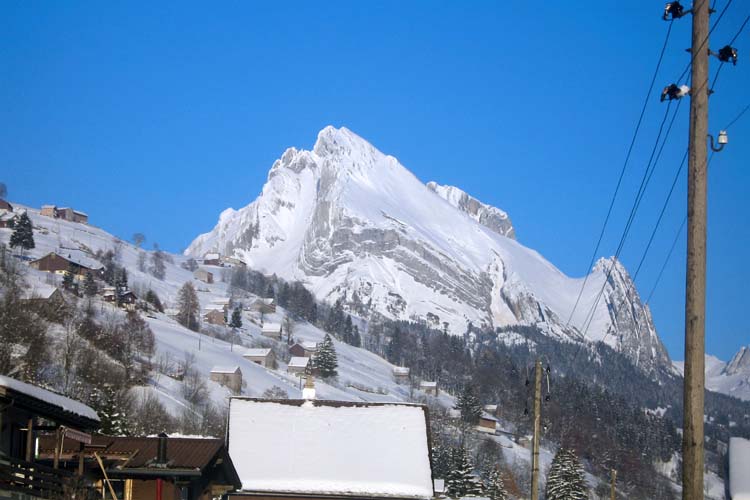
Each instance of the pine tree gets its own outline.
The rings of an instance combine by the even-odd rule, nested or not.
[[[150,303],[156,310],[163,313],[164,312],[164,308],[157,294],[153,290],[149,289],[146,294],[145,297],[146,302]]]
[[[491,500],[508,500],[508,494],[505,488],[500,472],[498,468],[493,468],[489,476],[484,489],[484,494]]]
[[[336,351],[332,340],[329,334],[326,334],[324,339],[320,344],[314,358],[314,366],[319,370],[320,374],[323,378],[333,377],[337,375],[337,367],[338,367]]]
[[[128,422],[123,407],[125,402],[123,397],[110,384],[106,384],[102,389],[94,388],[90,396],[90,404],[96,411],[100,419],[101,425],[99,432],[106,435],[117,436],[124,436],[128,435]]]
[[[588,498],[587,488],[583,468],[581,464],[573,451],[561,447],[553,459],[547,478],[546,489],[546,500],[584,500]]]
[[[198,320],[199,306],[199,302],[196,291],[191,282],[186,282],[181,288],[178,295],[178,313],[177,318],[178,322],[187,328],[194,331],[198,331],[199,327]]]
[[[84,293],[87,297],[91,297],[96,295],[98,291],[97,285],[92,274],[93,273],[88,272],[85,277],[84,282]]]
[[[23,212],[14,224],[14,230],[9,241],[11,248],[19,247],[24,250],[29,250],[35,248],[35,244],[33,234],[33,229],[32,224],[27,214]]]
[[[451,450],[451,466],[446,479],[446,488],[448,496],[452,498],[458,498],[468,496],[478,496],[482,494],[482,489],[480,481],[473,473],[473,466],[466,450],[462,446]]]
[[[65,290],[75,293],[76,283],[75,285],[74,273],[72,267],[70,265],[63,275],[62,286]]]
[[[230,328],[237,329],[242,327],[242,313],[241,308],[238,306],[234,308],[229,325]]]
[[[455,409],[460,410],[462,420],[467,423],[472,424],[476,424],[481,416],[482,408],[478,398],[475,394],[472,386],[467,384],[457,399]]]

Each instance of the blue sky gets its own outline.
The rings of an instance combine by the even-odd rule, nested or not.
[[[396,158],[423,180],[457,185],[484,201],[509,211],[521,242],[537,250],[568,274],[581,277],[586,271],[668,25],[660,19],[661,3],[593,2],[572,7],[566,2],[284,2],[225,2],[217,4],[182,2],[6,2],[0,5],[0,178],[9,187],[9,199],[35,206],[45,203],[74,206],[89,213],[92,222],[122,237],[140,232],[170,251],[181,251],[197,234],[211,229],[223,208],[244,206],[258,196],[272,162],[289,146],[310,147],[324,125],[346,126]],[[750,208],[747,202],[750,113],[730,129],[730,146],[713,160],[710,176],[707,351],[726,359],[750,339],[746,323]],[[687,143],[688,102],[684,103],[621,257],[628,268],[635,270]],[[684,237],[680,241],[651,303],[656,325],[673,358],[683,357]],[[647,160],[665,106],[653,97],[600,254],[613,255]],[[739,38],[740,64],[724,68],[710,104],[712,132],[727,124],[749,101],[750,29]],[[637,282],[643,296],[648,294],[685,213],[685,179],[683,175]],[[687,17],[674,25],[657,87],[676,79],[686,64],[691,22]],[[741,2],[731,6],[713,36],[716,49],[731,39],[750,9]]]

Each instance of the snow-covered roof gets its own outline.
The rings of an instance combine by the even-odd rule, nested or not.
[[[262,331],[265,332],[277,332],[281,331],[281,324],[277,323],[265,323],[262,327]]]
[[[45,300],[50,298],[58,289],[56,287],[49,285],[40,283],[24,291],[24,299],[34,299],[36,298]]]
[[[240,370],[241,369],[237,366],[215,366],[211,369],[211,373],[228,374],[233,374]]]
[[[207,311],[221,311],[223,314],[224,308],[222,305],[218,304],[208,304],[204,309]]]
[[[496,412],[497,410],[498,405],[496,404],[487,404],[489,405],[484,405],[483,409],[488,412]]]
[[[420,387],[425,388],[432,388],[437,387],[437,382],[433,381],[421,381],[420,383]]]
[[[215,298],[211,300],[211,303],[216,304],[225,305],[229,305],[232,299],[228,298]]]
[[[407,367],[398,367],[398,366],[393,368],[393,373],[397,375],[409,375],[410,371],[411,370]]]
[[[75,264],[93,270],[98,270],[103,268],[102,264],[89,256],[81,250],[63,248],[49,253],[54,253]]]
[[[248,357],[264,357],[271,353],[272,350],[269,348],[250,348],[252,349],[247,349],[243,356]]]
[[[730,495],[732,500],[750,500],[750,440],[736,437],[731,437],[729,444],[729,485]]]
[[[318,346],[317,342],[311,341],[302,341],[300,345],[306,350],[316,350]]]
[[[306,357],[304,357],[292,356],[288,364],[288,366],[293,367],[304,368],[308,365],[310,358]]]
[[[204,259],[207,260],[215,260],[220,259],[220,254],[216,253],[207,253],[204,255]]]
[[[481,419],[490,420],[488,421],[498,422],[499,420],[495,417],[485,412],[482,412],[481,417]]]
[[[279,493],[316,496],[323,495],[352,496],[374,498],[402,498],[427,499],[433,496],[425,408],[418,405],[289,400],[285,401],[267,401],[239,398],[231,398],[228,437],[230,455],[242,482],[242,491],[264,493]]]
[[[99,418],[96,412],[88,406],[80,402],[50,391],[37,386],[25,383],[12,378],[0,375],[0,386],[45,402],[45,403],[56,406],[65,411],[75,415],[99,422]]]

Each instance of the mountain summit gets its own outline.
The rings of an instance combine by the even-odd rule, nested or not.
[[[290,148],[273,164],[259,198],[240,210],[225,209],[213,231],[197,237],[184,253],[199,257],[210,251],[236,257],[258,270],[305,283],[318,298],[331,302],[341,299],[349,309],[365,316],[376,312],[394,319],[422,320],[456,334],[465,332],[469,322],[496,327],[520,324],[537,326],[545,333],[570,341],[605,341],[646,370],[671,363],[657,335],[648,308],[642,304],[633,283],[624,267],[605,258],[595,266],[573,317],[568,321],[584,278],[570,279],[536,252],[514,241],[515,231],[506,212],[482,203],[456,187],[424,184],[394,158],[384,154],[348,129],[329,127],[322,129],[311,151]],[[613,271],[605,281],[609,267]]]

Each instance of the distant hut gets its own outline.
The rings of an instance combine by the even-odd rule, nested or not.
[[[252,362],[260,365],[267,368],[273,368],[275,364],[275,357],[272,349],[268,348],[255,348],[251,349],[248,349],[243,355],[244,358]]]
[[[437,382],[433,381],[420,381],[420,389],[426,394],[434,396],[438,396],[438,389]]]
[[[282,325],[279,323],[265,323],[262,327],[262,335],[266,337],[271,338],[275,340],[281,340],[282,334]]]
[[[290,359],[287,368],[287,372],[291,374],[299,375],[303,375],[305,373],[310,361],[310,358],[304,357],[299,357],[295,356]]]
[[[241,392],[242,384],[242,372],[238,366],[224,367],[216,366],[212,368],[210,375],[210,380],[219,383],[219,384],[228,388],[235,394],[239,394]]]
[[[213,273],[204,269],[199,269],[194,272],[194,278],[198,280],[211,285],[214,281],[213,277]]]
[[[392,369],[394,379],[396,382],[401,384],[409,382],[410,368],[397,366]]]

